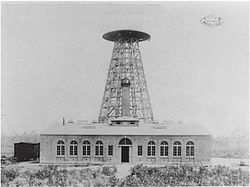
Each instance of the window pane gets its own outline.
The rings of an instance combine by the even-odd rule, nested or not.
[[[126,137],[125,144],[128,145],[129,143],[129,141]]]
[[[186,144],[189,145],[193,145],[195,144],[191,141],[190,141]]]
[[[108,146],[108,154],[109,156],[113,155],[113,146]]]
[[[168,146],[165,146],[165,156],[168,156]]]
[[[87,146],[87,155],[90,155],[90,146]]]
[[[173,156],[177,156],[177,147],[175,145],[173,148]]]
[[[82,143],[85,144],[90,144],[90,142],[86,140]]]
[[[152,146],[152,156],[155,156],[155,146]]]
[[[57,155],[60,155],[60,146],[57,146]]]
[[[147,144],[150,145],[155,145],[154,141],[151,141]]]
[[[70,146],[70,155],[73,155],[73,146]]]
[[[99,155],[99,146],[95,146],[95,155]]]
[[[148,153],[148,154],[146,155],[151,156],[151,146],[148,146],[148,151],[147,149]]]
[[[194,156],[194,147],[192,145],[191,150],[191,156]]]
[[[181,156],[181,146],[178,146],[178,156]]]
[[[83,146],[83,155],[86,155],[86,146]]]
[[[100,146],[100,155],[103,155],[103,146]]]
[[[138,146],[138,156],[142,156],[142,146]]]
[[[186,156],[190,156],[189,151],[189,146],[187,146],[186,149]]]
[[[65,146],[61,146],[61,155],[65,155]]]
[[[72,140],[70,144],[76,144],[78,143],[74,140]]]
[[[161,146],[160,149],[160,156],[164,156],[164,146]]]
[[[77,146],[74,146],[74,155],[77,155]]]

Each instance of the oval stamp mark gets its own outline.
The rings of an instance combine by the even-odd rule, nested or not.
[[[211,27],[215,27],[220,25],[224,23],[224,20],[220,17],[211,15],[207,15],[209,16],[203,17],[200,21],[201,23],[207,26]]]

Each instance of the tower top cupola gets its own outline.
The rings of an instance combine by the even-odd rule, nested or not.
[[[121,83],[121,87],[130,87],[131,84],[129,79],[127,78],[123,78],[125,79],[122,79]]]

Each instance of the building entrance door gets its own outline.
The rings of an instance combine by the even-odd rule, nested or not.
[[[122,146],[121,149],[121,162],[129,162],[129,146]]]

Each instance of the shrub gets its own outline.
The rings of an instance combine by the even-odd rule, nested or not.
[[[38,166],[30,168],[22,167],[14,166],[2,167],[1,180],[2,186],[73,186],[77,185],[84,186],[212,186],[216,186],[220,185],[227,186],[245,186],[249,185],[249,172],[238,169],[231,169],[225,166],[205,167],[195,167],[186,165],[178,166],[150,167],[143,165],[138,165],[132,168],[131,169],[131,173],[124,179],[120,180],[114,175],[117,170],[115,166],[106,166],[101,169],[103,170],[84,168],[79,169],[57,166]]]
[[[48,181],[47,179],[42,179],[34,178],[31,185],[31,183],[29,183],[29,186],[46,186],[46,185]]]
[[[195,167],[187,165],[177,166],[154,167],[150,167],[142,165],[137,165],[131,169],[131,174],[123,181],[123,185],[129,185],[158,186],[187,186],[185,185],[192,186],[206,186],[210,185],[214,186],[223,185],[228,185],[232,186],[239,185],[249,185],[249,179],[248,172],[240,170],[236,170],[223,166],[216,166],[212,168],[204,167],[205,166],[199,167]]]
[[[24,178],[19,177],[15,178],[12,182],[9,183],[10,186],[28,186],[28,181]]]
[[[1,167],[1,183],[4,184],[8,184],[8,183],[13,181],[15,178],[19,176],[19,174],[20,168],[16,167]]]
[[[108,177],[99,175],[100,176],[97,176],[94,180],[94,186],[97,187],[103,187],[108,185]]]
[[[105,176],[110,176],[114,175],[117,171],[117,167],[113,165],[114,166],[103,166],[102,170],[102,174],[107,175]]]
[[[134,175],[130,175],[132,174],[128,175],[122,183],[121,185],[124,186],[142,186],[142,184],[139,178],[138,178]]]
[[[61,170],[57,170],[55,173],[55,180],[53,184],[53,185],[58,186],[67,186],[67,172],[68,172],[65,168]]]
[[[118,186],[119,182],[119,179],[114,175],[112,176],[110,176],[109,179],[108,183],[109,185],[107,186],[115,187],[113,186]]]

